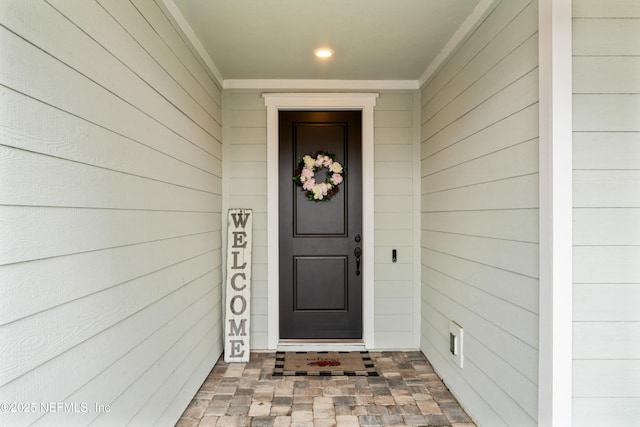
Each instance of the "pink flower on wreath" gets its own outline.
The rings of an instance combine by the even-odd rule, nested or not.
[[[309,191],[311,191],[314,187],[316,184],[315,179],[313,178],[310,179],[305,181],[302,187],[303,187],[304,190]]]
[[[318,167],[322,167],[324,159],[324,156],[320,154],[318,154],[315,162],[315,166]]]
[[[335,173],[331,176],[330,180],[334,185],[338,185],[343,182],[343,178],[342,175]]]
[[[302,169],[301,174],[301,182],[304,182],[314,177],[314,173],[312,169],[309,169],[305,167],[305,168]]]
[[[328,168],[329,167],[330,167],[333,162],[333,161],[330,157],[325,155],[323,159],[323,166]]]

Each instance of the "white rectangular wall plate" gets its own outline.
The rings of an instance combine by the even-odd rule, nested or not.
[[[449,350],[449,354],[453,361],[461,368],[463,368],[464,361],[463,350],[463,344],[464,332],[463,327],[452,321],[451,320],[449,330],[449,342],[450,346]]]

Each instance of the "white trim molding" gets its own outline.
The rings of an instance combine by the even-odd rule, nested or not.
[[[431,79],[436,72],[467,38],[483,21],[486,16],[493,10],[498,3],[498,0],[481,0],[471,13],[453,35],[447,43],[434,59],[428,66],[419,79],[418,84],[420,88]]]
[[[327,79],[225,79],[223,89],[247,89],[270,90],[320,90],[327,91],[350,90],[356,91],[361,90],[415,90],[419,89],[418,80],[349,80]]]
[[[267,257],[268,275],[268,330],[267,337],[269,349],[274,350],[279,347],[279,271],[278,262],[279,246],[278,187],[278,110],[362,110],[363,213],[363,252],[373,258],[374,248],[374,191],[374,109],[379,93],[264,93],[263,97],[267,108],[267,226],[268,253]],[[364,262],[363,267],[363,340],[366,348],[374,348],[374,270],[372,262]]]
[[[174,20],[180,29],[209,69],[219,85],[222,89],[224,86],[224,80],[222,75],[213,61],[188,22],[184,17],[173,0],[160,0],[168,12]]]
[[[540,213],[539,346],[538,418],[538,425],[545,427],[571,426],[572,422],[572,210],[572,15],[571,0],[539,0],[539,114]]]

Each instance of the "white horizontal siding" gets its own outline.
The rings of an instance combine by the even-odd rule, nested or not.
[[[414,225],[414,201],[418,194],[419,185],[415,178],[419,163],[415,155],[414,131],[417,127],[415,109],[415,93],[380,93],[375,110],[374,132],[375,138],[374,145],[374,189],[375,265],[374,269],[375,291],[374,317],[375,327],[375,343],[377,348],[392,349],[396,348],[405,349],[418,348],[417,333],[419,326],[418,283],[416,279],[415,250],[420,240]],[[392,250],[397,250],[397,263],[392,262]],[[405,289],[404,295],[395,293],[393,289]]]
[[[7,226],[0,231],[3,241],[10,242],[0,248],[0,257],[8,263],[21,262],[79,253],[94,250],[102,250],[114,247],[121,247],[202,234],[218,233],[217,225],[220,221],[220,215],[216,213],[200,212],[120,210],[9,206],[0,206],[3,220]],[[34,224],[26,229],[24,224]]]
[[[526,407],[530,406],[531,400],[536,400],[537,385],[518,372],[519,367],[509,363],[494,352],[496,348],[504,348],[506,352],[522,345],[517,342],[509,342],[508,337],[496,336],[494,347],[489,347],[476,336],[475,332],[492,329],[491,324],[477,316],[465,317],[469,315],[468,310],[455,302],[436,293],[431,293],[428,288],[423,287],[423,298],[431,300],[437,307],[425,304],[423,310],[423,350],[429,353],[428,358],[434,366],[442,366],[451,362],[448,354],[449,340],[448,330],[450,313],[457,315],[469,329],[465,334],[465,359],[464,376],[455,375],[448,378],[443,376],[443,380],[453,393],[457,394],[459,390],[472,386],[482,393],[472,393],[461,401],[467,410],[475,407],[479,409],[471,415],[479,425],[500,426],[536,426],[534,420],[522,421],[535,415],[523,416]],[[514,354],[528,353],[519,362],[523,364],[537,362],[537,353],[534,348],[527,351],[520,350]],[[510,385],[517,380],[521,385],[515,391]],[[478,365],[478,357],[483,357],[487,360]],[[438,307],[447,313],[438,312]],[[473,353],[477,357],[469,357]],[[441,369],[436,368],[440,374]]]
[[[422,89],[421,155],[422,339],[421,347],[443,379],[479,425],[535,425],[537,416],[538,344],[538,169],[538,82],[537,1],[502,1],[496,7],[435,76]],[[449,321],[459,323],[465,329],[464,368],[459,369],[449,355]]]
[[[46,2],[5,1],[0,6],[0,55],[11,59],[0,71],[0,90],[3,101],[0,112],[0,349],[0,401],[88,403],[89,413],[58,413],[0,414],[0,424],[25,425],[35,422],[45,425],[97,424],[172,424],[178,418],[221,352],[221,196],[222,192],[221,91],[206,72],[155,2],[94,2],[53,0]],[[111,412],[99,413],[91,409],[95,405],[111,405]]]
[[[606,317],[591,316],[589,321],[579,321],[574,324],[573,330],[574,338],[573,352],[575,360],[584,360],[588,358],[599,360],[610,360],[614,359],[629,360],[636,360],[640,358],[640,341],[636,338],[640,332],[640,325],[637,314],[628,321],[620,321],[608,322]],[[603,336],[607,336],[607,345],[594,346],[590,343],[601,341]],[[639,301],[631,301],[629,305],[638,306]],[[603,303],[609,306],[609,315],[614,307],[609,303]],[[620,293],[613,294],[620,297]]]
[[[621,426],[636,426],[640,421],[640,318],[637,308],[640,304],[640,167],[640,10],[638,2],[630,0],[599,2],[591,0],[575,0],[573,10],[574,201],[573,373],[573,417],[575,426],[592,426],[606,424]]]
[[[618,423],[621,420],[629,420],[628,424],[617,424],[624,425],[635,426],[640,418],[640,408],[639,399],[634,397],[620,397],[616,398],[606,397],[591,397],[587,398],[573,399],[572,409],[574,420],[574,425],[578,425],[578,421],[582,423],[581,425],[607,425],[613,420]]]
[[[225,209],[234,208],[245,208],[254,210],[253,225],[252,280],[251,287],[251,324],[250,345],[252,349],[268,349],[268,320],[267,242],[267,165],[266,161],[267,145],[266,110],[261,92],[245,92],[225,91],[223,96],[224,102],[225,202]]]
[[[416,296],[419,292],[415,278],[415,246],[418,242],[414,225],[414,199],[417,193],[414,171],[418,161],[414,153],[415,115],[415,92],[381,92],[375,109],[374,126],[374,160],[375,164],[374,185],[374,234],[375,248],[371,258],[375,261],[374,276],[376,298],[374,302],[375,344],[376,348],[417,348],[418,308]],[[266,110],[261,92],[228,90],[224,94],[225,190],[225,203],[229,208],[238,207],[251,208],[255,211],[252,298],[252,348],[267,348],[267,249],[266,199],[267,195],[266,164]],[[391,262],[391,249],[397,249],[398,261],[395,265]],[[400,294],[396,289],[404,289]]]

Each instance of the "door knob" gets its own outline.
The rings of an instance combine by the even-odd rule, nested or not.
[[[362,251],[360,247],[356,247],[354,251],[354,254],[356,258],[356,275],[359,276],[360,274],[360,263],[361,259]]]

